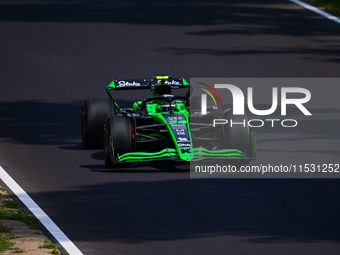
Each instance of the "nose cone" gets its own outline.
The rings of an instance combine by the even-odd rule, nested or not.
[[[191,152],[191,148],[190,147],[186,147],[184,148],[180,148],[180,159],[184,160],[185,161],[190,161],[192,158]]]

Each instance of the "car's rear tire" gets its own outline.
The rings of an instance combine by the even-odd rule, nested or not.
[[[224,136],[226,147],[230,149],[236,149],[246,153],[247,157],[251,158],[253,157],[252,142],[252,133],[250,128],[248,124],[248,118],[247,114],[241,115],[234,115],[229,111],[223,114],[222,119],[227,119],[228,123],[224,125]],[[231,120],[234,124],[231,128]],[[239,123],[245,123],[244,124]]]
[[[191,109],[201,109],[201,96],[194,96],[190,98],[190,105]],[[211,107],[215,106],[215,104],[213,100],[209,95],[207,98],[207,107]]]
[[[129,152],[133,152],[133,132],[134,128],[133,123],[131,118],[123,116],[111,116],[106,119],[105,123],[103,136],[104,152],[105,165],[109,168],[116,166],[115,162],[119,156]],[[122,165],[121,163],[118,165]]]
[[[85,149],[100,149],[103,147],[102,138],[103,128],[105,120],[108,116],[114,115],[115,106],[112,100],[108,99],[88,99],[83,102],[82,106],[81,115],[81,128],[82,144]]]

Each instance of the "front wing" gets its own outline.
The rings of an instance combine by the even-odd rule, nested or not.
[[[140,162],[146,161],[165,160],[174,160],[176,161],[189,162],[181,159],[180,158],[175,148],[167,148],[157,152],[132,152],[126,153],[122,155],[118,155],[118,159],[115,163]],[[195,148],[191,150],[191,157],[189,161],[195,161],[211,159],[218,159],[231,160],[235,159],[240,160],[251,160],[256,158],[256,154],[251,158],[248,157],[245,152],[240,151],[235,149],[213,150],[209,150],[199,147],[201,148]]]

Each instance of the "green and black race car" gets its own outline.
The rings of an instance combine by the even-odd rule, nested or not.
[[[212,119],[228,119],[232,118],[236,121],[248,120],[247,116],[232,116],[230,109],[222,110],[216,107],[210,107],[207,115],[200,114],[200,109],[197,98],[190,98],[189,93],[185,96],[179,96],[173,95],[173,90],[185,88],[189,90],[190,84],[183,78],[173,78],[169,76],[155,76],[155,78],[131,80],[114,80],[105,88],[110,99],[88,99],[83,102],[81,113],[81,130],[83,147],[87,149],[104,148],[104,156],[106,167],[113,167],[123,163],[162,160],[176,160],[186,162],[207,159],[219,159],[236,160],[246,163],[256,158],[256,144],[255,133],[251,131],[249,126],[244,127],[241,125],[232,127],[225,125],[212,125]],[[116,90],[130,90],[133,89],[151,89],[151,97],[147,98],[142,101],[136,101],[131,108],[121,108],[110,93]]]

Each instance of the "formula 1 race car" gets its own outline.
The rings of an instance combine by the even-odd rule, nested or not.
[[[217,119],[227,120],[233,118],[234,121],[248,121],[247,116],[232,116],[230,109],[222,110],[214,106],[210,108],[208,100],[208,112],[202,116],[198,97],[189,98],[190,92],[185,96],[177,96],[172,94],[173,90],[185,88],[189,89],[190,85],[184,78],[173,78],[169,76],[157,76],[147,79],[125,80],[114,80],[105,88],[110,99],[88,99],[83,102],[81,113],[81,125],[82,143],[85,149],[103,148],[106,167],[114,167],[123,163],[160,160],[177,160],[185,162],[206,159],[215,159],[240,160],[245,163],[256,158],[256,144],[255,133],[251,131],[250,127],[240,125],[232,127],[220,124],[213,125],[212,120]],[[112,91],[125,90],[132,90],[135,89],[151,89],[151,96],[141,101],[134,102],[131,108],[121,108],[111,94]]]

